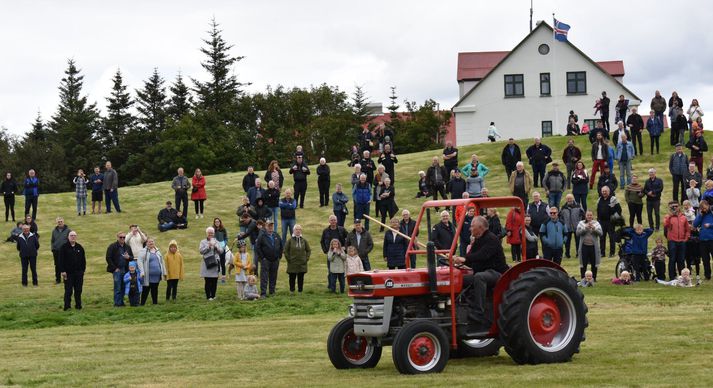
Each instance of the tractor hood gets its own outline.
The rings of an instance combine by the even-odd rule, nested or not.
[[[395,270],[376,270],[357,273],[347,276],[350,297],[377,297],[423,295],[430,293],[429,288],[428,270],[424,268],[417,269]],[[450,292],[450,280],[449,267],[442,266],[436,269],[437,288],[439,293],[445,294]],[[453,279],[456,293],[460,292],[463,286],[463,276],[467,271],[453,268]],[[473,273],[469,269],[466,273]]]

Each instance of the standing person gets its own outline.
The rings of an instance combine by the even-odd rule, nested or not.
[[[430,238],[434,243],[437,250],[450,249],[455,236],[456,229],[454,225],[450,220],[450,215],[446,209],[440,213],[441,221],[432,227]],[[488,227],[486,219],[486,229]]]
[[[471,176],[473,170],[477,171],[478,175],[484,180],[490,170],[486,165],[480,162],[477,154],[472,154],[470,162],[461,168],[462,174],[466,177]],[[452,178],[448,175],[448,179]]]
[[[223,251],[219,253],[220,261],[221,283],[226,283],[226,254],[229,238],[229,234],[222,221],[220,218],[216,217],[213,221],[212,226],[214,230],[214,236],[216,240],[217,240]]]
[[[601,120],[596,120],[595,123],[595,127],[591,130],[590,131],[588,137],[589,140],[591,144],[592,143],[596,142],[597,137],[600,133],[604,139],[609,139],[609,133],[603,126]]]
[[[602,97],[600,100],[600,117],[603,124],[606,130],[607,134],[610,132],[609,114],[610,112],[610,100],[607,96],[606,91],[602,91],[601,95]]]
[[[393,153],[392,148],[390,144],[385,144],[383,153],[379,156],[378,160],[378,164],[384,166],[386,172],[394,184],[395,180],[395,166],[398,162],[397,156]]]
[[[148,238],[146,242],[146,247],[141,250],[137,258],[139,270],[142,275],[141,279],[142,283],[141,306],[145,305],[147,299],[150,293],[153,305],[158,304],[158,288],[161,278],[166,279],[167,273],[164,259],[153,238]]]
[[[544,259],[550,260],[558,264],[561,264],[563,253],[564,240],[567,232],[566,227],[559,219],[558,209],[554,206],[549,208],[549,219],[540,226],[540,236],[542,241],[543,255]]]
[[[617,128],[612,135],[611,142],[612,140],[614,149],[622,140],[622,139],[626,139],[627,141],[631,141],[631,134],[629,130],[624,127],[624,123],[620,120],[617,124]]]
[[[572,174],[574,170],[577,163],[581,160],[582,156],[581,151],[574,143],[574,139],[568,139],[568,144],[565,148],[563,152],[562,160],[566,167],[566,189],[571,189],[571,182]]]
[[[204,210],[204,203],[207,198],[207,195],[205,187],[206,183],[206,180],[201,171],[200,168],[196,168],[192,180],[191,199],[194,203],[194,208],[196,219],[203,218]]]
[[[182,255],[179,250],[178,245],[176,240],[171,240],[168,247],[168,251],[165,257],[165,262],[167,286],[166,291],[166,301],[169,301],[169,299],[176,300],[178,284],[180,280],[184,280],[185,275],[184,260]]]
[[[488,133],[487,137],[490,142],[494,142],[496,141],[496,137],[498,138],[502,138],[497,129],[494,122],[490,122],[490,124],[488,128]]]
[[[633,174],[631,184],[627,185],[625,189],[625,198],[629,211],[629,226],[633,228],[635,218],[638,225],[642,223],[643,198],[645,195],[643,186],[638,183],[637,175]]]
[[[360,157],[359,163],[360,169],[362,173],[366,174],[368,182],[373,182],[374,176],[374,172],[376,169],[375,163],[371,158],[369,151],[364,151],[361,159]],[[356,165],[355,168],[356,170]]]
[[[116,234],[117,241],[109,245],[106,252],[107,272],[112,273],[113,278],[114,298],[114,307],[124,307],[124,275],[128,270],[128,263],[133,260],[134,256],[130,247],[125,244],[126,234],[122,232]]]
[[[7,172],[3,181],[0,185],[0,191],[2,191],[4,199],[5,211],[5,218],[8,223],[10,214],[11,214],[13,223],[15,220],[15,211],[14,207],[15,203],[15,195],[17,191],[18,187],[16,182],[13,177],[11,172]]]
[[[695,123],[704,115],[703,111],[699,105],[698,100],[694,98],[692,101],[687,113],[689,116],[689,124],[693,129],[693,123]]]
[[[364,270],[369,272],[371,268],[369,256],[374,247],[373,239],[368,230],[365,230],[360,219],[354,219],[354,228],[348,234],[345,241],[345,246],[348,247],[352,246],[356,248]]]
[[[540,187],[545,174],[547,164],[548,164],[552,161],[551,154],[551,149],[547,146],[541,143],[541,139],[536,137],[533,144],[525,151],[533,171],[534,187]]]
[[[567,184],[567,179],[559,169],[559,165],[556,162],[552,164],[552,168],[545,176],[543,180],[543,185],[548,201],[549,206],[553,206],[559,208],[561,201],[563,192],[566,190]]]
[[[517,163],[521,161],[521,151],[519,147],[515,142],[513,138],[509,138],[508,142],[503,149],[501,155],[501,162],[505,168],[506,174],[507,177],[511,177],[513,171],[515,171]]]
[[[279,204],[282,227],[283,245],[286,243],[286,237],[289,229],[289,236],[293,233],[296,222],[296,215],[297,201],[293,198],[291,189],[287,188],[285,191],[285,196],[280,200]]]
[[[687,186],[686,187],[690,187],[690,181],[693,180],[696,182],[696,187],[702,187],[703,179],[701,174],[697,168],[696,164],[693,162],[689,162],[688,166],[688,170],[684,176],[684,182]]]
[[[318,185],[319,195],[320,207],[328,206],[329,202],[330,174],[330,166],[326,163],[326,159],[322,157],[319,161],[319,164],[316,171],[318,178]]]
[[[252,166],[248,166],[246,175],[243,177],[242,184],[245,193],[247,194],[250,189],[250,188],[255,187],[255,183],[258,178],[256,174],[254,172],[254,167]]]
[[[99,166],[94,166],[94,172],[91,176],[90,179],[92,186],[92,214],[96,213],[101,214],[102,210],[103,194],[103,188],[104,174],[100,170]]]
[[[346,229],[337,225],[337,221],[336,216],[330,215],[328,219],[329,225],[323,230],[320,241],[320,245],[324,254],[327,254],[332,240],[335,239],[339,240],[342,247],[346,245],[347,234]],[[333,291],[334,285],[331,278],[329,276],[329,269],[330,263],[327,259],[328,279],[328,288]]]
[[[529,194],[532,188],[533,183],[532,178],[528,172],[524,168],[524,164],[521,162],[517,162],[515,169],[511,174],[509,180],[510,193],[514,196],[519,197],[525,205],[529,203]]]
[[[446,175],[450,177],[452,171],[458,170],[458,149],[454,147],[451,141],[447,141],[443,153],[444,166],[446,169]]]
[[[346,217],[348,213],[348,209],[346,205],[348,203],[349,199],[343,192],[342,186],[339,182],[335,187],[335,191],[332,195],[333,214],[337,217],[338,225],[343,227],[345,223]]]
[[[77,212],[78,216],[86,215],[87,201],[87,185],[89,181],[86,177],[83,169],[79,169],[76,176],[73,180],[73,184],[75,185],[76,203]]]
[[[655,114],[656,118],[658,118],[661,123],[663,123],[664,113],[666,109],[667,105],[666,100],[661,96],[660,91],[656,90],[654,98],[653,97],[650,104],[650,108]]]
[[[265,182],[274,181],[276,190],[281,190],[284,185],[284,177],[282,172],[280,168],[279,169],[279,164],[276,160],[272,160],[269,165],[264,177]]]
[[[247,192],[247,196],[249,200],[251,206],[256,206],[257,199],[260,198],[265,194],[265,190],[262,186],[262,181],[258,178],[256,178],[253,187],[249,188]]]
[[[416,226],[416,221],[411,218],[410,211],[405,208],[402,212],[402,218],[399,224],[399,231],[407,236],[412,236]],[[411,268],[416,268],[416,255],[412,253],[407,259],[407,265]],[[417,246],[417,241],[414,241],[414,246]],[[418,230],[416,230],[416,235],[413,237],[418,236]]]
[[[617,144],[616,160],[618,161],[620,173],[620,181],[619,179],[620,188],[623,189],[627,185],[631,183],[632,167],[632,162],[635,157],[635,152],[631,142],[630,144],[625,137]]]
[[[629,106],[629,102],[627,99],[626,100],[624,95],[620,95],[618,100],[615,106],[616,112],[615,122],[626,122],[626,114],[629,109],[628,104]]]
[[[276,290],[276,285],[280,259],[283,253],[283,247],[282,240],[278,234],[274,230],[274,224],[271,220],[267,220],[264,232],[259,234],[256,244],[256,258],[261,261],[260,288],[261,298],[274,295]]]
[[[449,193],[451,199],[458,199],[462,198],[463,193],[467,191],[467,184],[465,180],[461,176],[461,172],[458,168],[452,171],[452,176],[447,184],[446,189],[447,193]]]
[[[188,190],[191,186],[191,182],[184,174],[184,170],[181,166],[177,170],[177,176],[174,177],[171,186],[175,193],[176,210],[185,214],[187,214],[188,194]],[[181,210],[181,204],[183,204],[183,210]],[[144,286],[144,291],[146,288]]]
[[[688,123],[682,110],[678,108],[671,108],[671,127],[670,140],[672,145],[679,143],[684,143],[685,139],[684,140],[685,133],[688,129]]]
[[[669,279],[675,279],[685,267],[685,244],[690,237],[690,226],[684,214],[679,211],[679,205],[677,201],[672,201],[668,203],[670,213],[664,217],[664,223],[665,235],[668,240],[668,247],[670,258],[668,268]]]
[[[679,192],[680,194],[680,202],[685,198],[685,190],[687,185],[684,181],[684,177],[687,173],[689,161],[687,155],[683,153],[683,147],[679,142],[676,146],[676,150],[674,154],[672,154],[669,160],[669,171],[672,176],[673,184],[673,200],[679,202]]]
[[[690,162],[695,164],[699,171],[703,171],[703,164],[704,152],[708,152],[708,147],[706,142],[703,136],[702,130],[695,130],[692,137],[691,137],[685,147],[691,150]]]
[[[584,278],[587,270],[587,266],[590,265],[594,281],[596,281],[597,270],[601,262],[601,250],[600,243],[601,239],[604,235],[602,227],[598,221],[594,220],[592,211],[585,212],[585,219],[579,222],[577,226],[576,233],[578,240],[578,253],[581,279]]]
[[[371,185],[367,181],[367,175],[363,173],[359,176],[359,181],[353,190],[354,212],[355,219],[362,219],[364,215],[369,215],[371,199]],[[369,231],[369,220],[365,219],[365,228]]]
[[[37,255],[39,248],[39,241],[36,234],[30,232],[30,226],[26,224],[22,224],[22,232],[18,237],[16,241],[16,247],[19,253],[22,269],[22,276],[21,280],[23,287],[28,287],[28,266],[32,273],[32,283],[36,288],[38,284],[37,270],[36,266],[37,260]]]
[[[128,233],[126,234],[125,243],[131,248],[132,252],[140,252],[145,245],[147,240],[147,236],[140,228],[137,224],[132,224]]]
[[[119,203],[118,192],[119,181],[118,178],[118,173],[113,169],[110,161],[107,161],[105,165],[104,179],[102,185],[103,190],[105,195],[106,209],[106,213],[111,213],[112,202],[116,211],[116,212],[120,213],[121,211]]]
[[[539,192],[533,192],[533,201],[528,206],[526,210],[527,214],[531,216],[532,222],[532,226],[534,231],[539,234],[540,228],[543,223],[547,221],[548,217],[548,206],[541,200],[541,196]]]
[[[304,208],[304,201],[307,188],[307,177],[310,173],[309,167],[304,162],[304,156],[300,155],[297,155],[293,164],[289,171],[290,174],[293,175],[294,183],[294,190],[295,198],[298,203],[300,208]]]
[[[278,226],[279,200],[280,202],[280,191],[275,185],[274,181],[270,180],[268,183],[268,187],[263,196],[264,204],[270,211],[270,215],[277,228]]]
[[[53,255],[55,271],[55,283],[58,284],[61,282],[61,273],[59,263],[59,259],[60,249],[68,240],[68,234],[72,231],[69,227],[64,224],[64,219],[61,217],[56,217],[56,225],[52,232],[51,241],[51,250]]]
[[[381,222],[385,224],[386,217],[393,218],[398,210],[395,200],[396,189],[391,185],[391,181],[388,177],[384,179],[383,184],[378,187],[376,193],[376,198],[378,198],[379,211],[381,215]],[[381,227],[379,231],[383,231],[383,227]]]
[[[538,236],[531,223],[532,219],[529,214],[525,214],[524,221],[525,232],[526,242],[526,257],[531,259],[532,258],[538,258]]]
[[[459,247],[458,251],[460,255],[465,255],[467,252],[467,248],[471,241],[470,227],[475,216],[475,207],[471,205],[466,207],[461,206],[459,209],[463,209],[463,213],[459,215],[456,215],[456,221],[463,217],[463,223],[461,228],[461,232],[459,238]]]
[[[658,232],[660,223],[660,205],[661,195],[664,188],[663,181],[659,178],[656,177],[656,170],[652,168],[648,170],[649,177],[646,181],[644,187],[644,191],[647,201],[646,207],[647,209],[647,216],[650,229],[651,228]],[[653,222],[652,213],[655,215],[655,223]]]
[[[611,195],[615,195],[615,192],[618,186],[618,182],[615,176],[611,172],[609,167],[605,167],[603,171],[598,180],[597,189],[601,196],[601,189],[604,187],[608,187]]]
[[[293,234],[287,241],[284,248],[284,254],[287,264],[287,272],[289,276],[289,285],[290,293],[294,295],[295,289],[295,279],[297,282],[297,290],[300,295],[302,293],[304,284],[304,276],[308,271],[308,263],[311,253],[309,242],[302,236],[302,227],[299,225],[295,225]]]
[[[597,203],[597,219],[601,226],[603,233],[600,239],[601,256],[605,258],[606,250],[606,240],[608,235],[610,244],[609,256],[613,257],[615,253],[615,247],[614,224],[612,218],[615,214],[622,215],[622,209],[616,197],[611,195],[609,188],[605,186],[601,190],[601,195]]]
[[[700,211],[693,223],[693,227],[699,229],[700,251],[702,258],[704,269],[704,275],[706,280],[711,280],[711,255],[713,255],[713,214],[707,201],[701,201],[699,209]]]
[[[507,237],[506,242],[511,246],[512,262],[520,262],[522,258],[522,249],[521,245],[522,241],[522,231],[524,227],[524,217],[519,207],[512,207],[508,214],[507,213],[505,228]],[[461,249],[461,253],[467,253],[465,249]],[[465,228],[465,222],[462,229]],[[460,243],[463,243],[462,238]]]
[[[585,211],[581,205],[576,202],[573,194],[567,194],[565,202],[560,211],[560,218],[566,227],[565,246],[565,257],[570,259],[570,248],[572,244],[572,239],[574,236],[575,244],[575,256],[579,256],[579,244],[580,240],[578,235],[576,235],[577,226],[582,219],[584,219]]]
[[[677,107],[681,109],[683,108],[683,102],[676,91],[673,91],[671,96],[668,101],[668,107],[670,108]]]
[[[646,129],[648,130],[650,137],[651,155],[655,154],[654,153],[654,145],[656,149],[656,154],[659,154],[659,143],[660,137],[663,131],[663,123],[659,117],[654,114],[656,113],[652,110],[649,115],[649,117],[646,122]]]
[[[597,133],[595,142],[592,145],[591,157],[593,163],[592,167],[592,171],[590,177],[589,189],[593,188],[597,172],[602,172],[607,164],[607,161],[609,157],[609,147],[605,143],[603,135]]]
[[[25,214],[30,214],[30,208],[32,208],[32,217],[34,221],[36,219],[37,209],[39,193],[39,180],[34,169],[30,169],[24,181],[24,186],[23,193],[25,197]]]
[[[572,174],[572,193],[574,196],[576,202],[586,211],[587,209],[587,199],[589,187],[589,178],[587,174],[586,167],[581,160],[575,164],[575,168]]]
[[[75,305],[75,309],[82,310],[82,298],[83,280],[86,269],[86,257],[84,249],[77,241],[77,232],[71,231],[68,236],[68,241],[59,249],[59,264],[61,276],[64,281],[65,290],[64,295],[64,311],[70,310],[72,295],[74,295]]]
[[[336,282],[339,281],[340,293],[344,293],[344,276],[347,256],[342,245],[338,239],[333,239],[330,241],[329,250],[327,255],[329,274],[329,291],[332,293],[336,293]]]
[[[438,194],[440,193],[442,199],[447,199],[445,188],[448,178],[446,171],[444,167],[440,166],[438,157],[433,156],[432,161],[432,165],[428,169],[426,173],[426,177],[427,183],[433,195],[433,199],[436,200],[438,199]]]
[[[631,115],[627,118],[626,122],[627,126],[630,130],[633,146],[635,151],[639,155],[643,155],[642,130],[643,132],[644,124],[642,117],[638,113],[637,107],[633,107],[631,110]],[[637,143],[638,145],[638,152],[637,149]]]
[[[205,229],[206,238],[200,241],[199,248],[199,253],[201,254],[200,271],[200,276],[204,278],[204,288],[207,301],[213,301],[216,296],[218,279],[220,275],[220,254],[224,252],[221,245],[215,237],[215,230],[212,226]]]
[[[384,261],[386,262],[389,269],[406,269],[406,255],[408,244],[408,240],[393,230],[398,230],[399,226],[399,220],[396,218],[392,218],[390,222],[391,229],[387,230],[384,236],[383,251]]]

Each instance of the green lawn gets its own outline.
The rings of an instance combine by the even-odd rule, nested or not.
[[[712,313],[713,287],[709,282],[695,289],[667,288],[650,283],[618,288],[607,284],[612,275],[615,258],[603,260],[598,287],[585,290],[590,325],[580,353],[569,363],[560,365],[516,366],[503,350],[498,358],[451,360],[442,375],[404,377],[395,372],[388,348],[374,371],[335,371],[326,355],[326,337],[332,325],[345,315],[348,297],[326,293],[326,265],[318,240],[330,211],[319,207],[315,177],[310,181],[306,209],[298,211],[298,223],[302,224],[313,250],[304,296],[290,296],[286,291],[286,275],[281,270],[277,297],[257,302],[237,302],[233,284],[219,286],[217,301],[204,301],[202,279],[198,278],[199,259],[197,246],[213,216],[222,216],[232,235],[238,230],[234,211],[242,195],[242,173],[207,176],[206,219],[190,220],[190,229],[158,234],[155,217],[165,200],[173,197],[168,183],[150,184],[119,189],[123,213],[76,217],[73,193],[40,196],[39,221],[42,250],[39,260],[40,287],[20,287],[20,264],[13,244],[0,244],[0,385],[60,385],[64,386],[145,385],[200,385],[263,386],[360,384],[397,386],[454,385],[575,385],[710,386],[713,382],[705,367],[713,361]],[[112,281],[105,269],[104,252],[118,230],[127,230],[130,223],[138,223],[155,238],[163,251],[171,239],[177,239],[186,258],[187,279],[179,284],[179,301],[140,308],[112,309]],[[62,287],[53,284],[53,269],[49,241],[55,216],[63,215],[68,225],[79,232],[79,241],[87,251],[89,261],[84,290],[85,308],[80,312],[62,312]],[[419,210],[419,201],[414,199],[417,171],[426,169],[439,150],[400,156],[397,168],[397,201],[401,209]],[[460,158],[462,165],[474,151],[492,171],[486,180],[492,196],[507,194],[506,180],[499,159],[502,143],[462,147]],[[656,165],[666,184],[664,200],[672,196],[666,167],[671,148],[665,145],[660,156],[645,156],[635,160],[635,170],[642,173]],[[351,171],[344,162],[332,162],[332,183],[348,184]],[[370,259],[377,268],[386,267],[380,257],[382,235],[372,227],[377,246]],[[556,137],[545,140],[553,148],[555,159],[560,156],[566,138]],[[571,274],[579,273],[576,259],[565,260],[564,266]],[[586,138],[576,139],[587,160]],[[522,152],[530,142],[521,141]]]

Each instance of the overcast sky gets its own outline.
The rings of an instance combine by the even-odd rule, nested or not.
[[[28,131],[39,109],[46,121],[55,113],[58,101],[57,89],[68,59],[73,57],[85,76],[84,94],[104,108],[114,72],[120,67],[131,90],[139,88],[155,67],[170,82],[180,70],[185,76],[205,77],[199,62],[204,59],[199,51],[213,15],[221,26],[225,40],[234,45],[233,54],[247,57],[234,68],[240,82],[251,82],[250,91],[260,91],[271,85],[307,87],[325,82],[352,93],[355,85],[363,85],[371,101],[388,103],[389,86],[397,86],[399,97],[420,102],[431,97],[448,109],[459,99],[456,78],[457,52],[468,51],[510,50],[528,34],[530,0],[472,1],[195,1],[20,1],[0,0],[0,124],[16,135]],[[596,61],[624,59],[626,74],[623,82],[647,104],[657,88],[667,97],[676,89],[687,107],[692,98],[698,98],[703,109],[713,109],[713,34],[708,32],[713,15],[713,9],[704,2],[683,1],[536,1],[534,19],[552,22],[552,13],[572,27],[569,40]]]

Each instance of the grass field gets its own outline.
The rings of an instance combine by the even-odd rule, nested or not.
[[[240,201],[242,173],[207,176],[206,219],[190,221],[190,229],[159,234],[156,230],[156,213],[172,195],[168,182],[119,189],[123,214],[75,216],[73,192],[40,196],[38,220],[42,244],[39,260],[40,287],[20,287],[20,264],[13,244],[0,244],[0,385],[38,386],[43,385],[79,386],[132,385],[329,386],[360,385],[419,386],[503,385],[568,386],[574,385],[623,386],[713,385],[706,366],[713,362],[713,284],[705,283],[696,289],[673,289],[649,283],[617,288],[608,284],[616,259],[603,259],[598,287],[584,290],[591,323],[580,353],[569,363],[559,365],[517,366],[503,350],[498,358],[451,360],[443,374],[405,377],[395,372],[388,347],[375,370],[337,371],[331,365],[326,354],[326,337],[332,325],[344,315],[350,298],[326,293],[326,265],[318,240],[331,210],[319,208],[315,177],[310,181],[306,209],[298,211],[297,218],[314,250],[303,296],[290,296],[286,291],[286,274],[281,269],[277,297],[255,302],[237,302],[232,284],[219,286],[217,301],[204,301],[202,279],[198,277],[199,261],[197,246],[213,216],[222,217],[232,236],[238,229],[234,211]],[[186,280],[179,284],[179,300],[173,303],[160,302],[159,306],[113,309],[111,275],[105,272],[104,252],[119,230],[125,230],[134,222],[156,238],[158,246],[165,251],[169,240],[176,238],[186,259]],[[55,216],[64,215],[67,224],[79,233],[79,241],[87,251],[89,263],[84,285],[84,310],[62,312],[62,286],[54,286],[52,256],[48,245]],[[414,199],[417,171],[428,168],[430,158],[440,150],[400,156],[397,168],[397,202],[401,209],[419,210],[419,201]],[[499,159],[502,143],[462,147],[459,154],[462,165],[474,151],[491,170],[486,180],[492,196],[506,194],[506,180]],[[664,199],[671,198],[671,184],[666,167],[671,148],[665,145],[660,156],[645,156],[635,160],[635,171],[642,172],[654,165],[666,183]],[[332,184],[349,182],[351,171],[344,162],[334,162],[332,166]],[[370,261],[378,268],[386,267],[380,257],[382,235],[371,227],[377,245]],[[559,158],[566,138],[545,139]],[[572,274],[579,273],[576,258],[564,261],[564,267]],[[588,156],[585,137],[576,141]],[[523,152],[529,141],[520,141]],[[594,194],[589,195],[590,204],[594,203]]]

